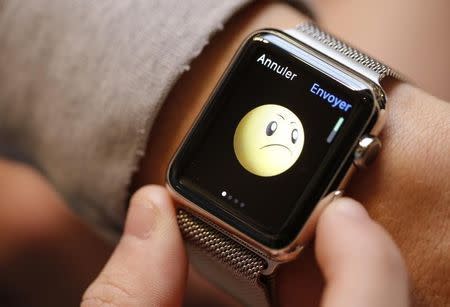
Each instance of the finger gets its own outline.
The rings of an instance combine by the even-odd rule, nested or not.
[[[177,306],[181,305],[185,284],[187,268],[187,262],[182,240],[177,225],[173,203],[164,188],[155,186],[147,186],[135,193],[131,200],[123,236],[108,262],[98,277],[83,295],[82,307],[106,305],[123,306]]]
[[[327,208],[319,219],[316,237],[316,255],[318,262],[326,281],[326,286],[321,305],[337,307],[362,306],[372,307],[381,306],[386,307],[393,306],[397,307],[408,306],[409,299],[408,288],[408,279],[403,260],[397,247],[386,231],[379,225],[372,221],[364,208],[354,200],[347,198],[343,198],[335,201]]]

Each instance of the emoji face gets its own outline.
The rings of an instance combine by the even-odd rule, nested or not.
[[[296,162],[300,155],[303,148],[304,140],[304,132],[303,127],[298,117],[291,111],[283,106],[272,104],[267,104],[255,108],[246,114],[239,123],[235,131],[233,145],[236,156],[241,165],[248,171],[258,176],[267,177],[278,175],[286,171]]]

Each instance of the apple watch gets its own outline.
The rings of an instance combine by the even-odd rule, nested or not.
[[[251,34],[241,46],[188,134],[171,161],[167,175],[167,185],[179,203],[177,218],[188,249],[190,261],[202,274],[246,305],[267,306],[277,302],[272,284],[277,268],[281,263],[293,260],[312,236],[317,218],[323,208],[342,193],[347,181],[356,169],[364,167],[372,161],[381,147],[381,143],[377,136],[384,125],[386,96],[380,82],[387,77],[399,78],[398,74],[386,66],[324,32],[312,23],[306,23],[287,31],[264,29]]]

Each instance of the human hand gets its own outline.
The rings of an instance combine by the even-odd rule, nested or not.
[[[138,190],[131,199],[123,235],[111,257],[97,278],[85,292],[81,303],[81,307],[102,306],[181,306],[186,283],[187,269],[187,260],[181,236],[177,225],[174,206],[168,193],[163,187],[153,186],[147,186]]]
[[[84,294],[82,303],[84,307],[108,304],[116,306],[181,306],[186,282],[187,263],[182,241],[176,222],[174,206],[166,190],[161,187],[149,186],[141,189],[132,197],[123,236],[106,266]],[[371,219],[360,204],[348,198],[342,198],[332,203],[324,212],[318,222],[316,241],[316,253],[318,262],[326,281],[326,287],[321,300],[323,306],[393,306],[400,307],[408,305],[408,283],[404,262],[397,247],[385,230]],[[286,296],[281,298],[284,306],[298,302],[293,295],[280,290]],[[290,286],[295,286],[296,281],[305,277],[290,274]]]

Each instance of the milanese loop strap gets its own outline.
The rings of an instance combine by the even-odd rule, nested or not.
[[[267,261],[261,256],[244,245],[227,235],[226,232],[217,227],[212,226],[189,213],[180,209],[177,214],[178,222],[185,240],[191,262],[197,270],[210,280],[248,306],[271,306],[277,303],[274,294],[272,281],[274,276],[265,276],[261,274],[267,266]],[[334,61],[353,70],[377,84],[380,84],[381,80],[387,77],[402,79],[400,75],[387,66],[321,30],[313,23],[304,23],[293,29],[285,30],[286,33],[319,52],[327,56]],[[381,91],[375,95],[384,95]]]
[[[271,295],[266,286],[267,279],[260,279],[261,273],[267,266],[267,261],[257,254],[234,240],[217,229],[204,222],[199,218],[181,209],[177,213],[177,219],[182,234],[186,242],[191,262],[201,273],[220,287],[229,292],[243,303],[250,306],[267,306]]]
[[[267,265],[266,261],[255,253],[244,247],[194,216],[180,209],[177,216],[179,227],[185,239],[190,241],[191,244],[202,247],[206,253],[227,265],[237,274],[247,278],[252,281],[256,281],[258,275]]]
[[[391,78],[401,80],[406,80],[402,75],[381,62],[365,54],[319,28],[314,22],[308,22],[298,25],[296,28],[285,30],[285,32],[307,45],[319,51],[330,58],[344,66],[348,67],[359,74],[363,77],[368,79],[381,86],[382,79]],[[383,109],[385,99],[383,91],[376,91],[375,94],[380,102]]]
[[[317,41],[329,47],[342,54],[353,61],[358,63],[371,70],[378,75],[378,81],[380,81],[386,77],[392,77],[397,79],[401,79],[401,75],[386,65],[354,48],[320,29],[317,25],[311,22],[300,24],[295,30],[305,34]]]

